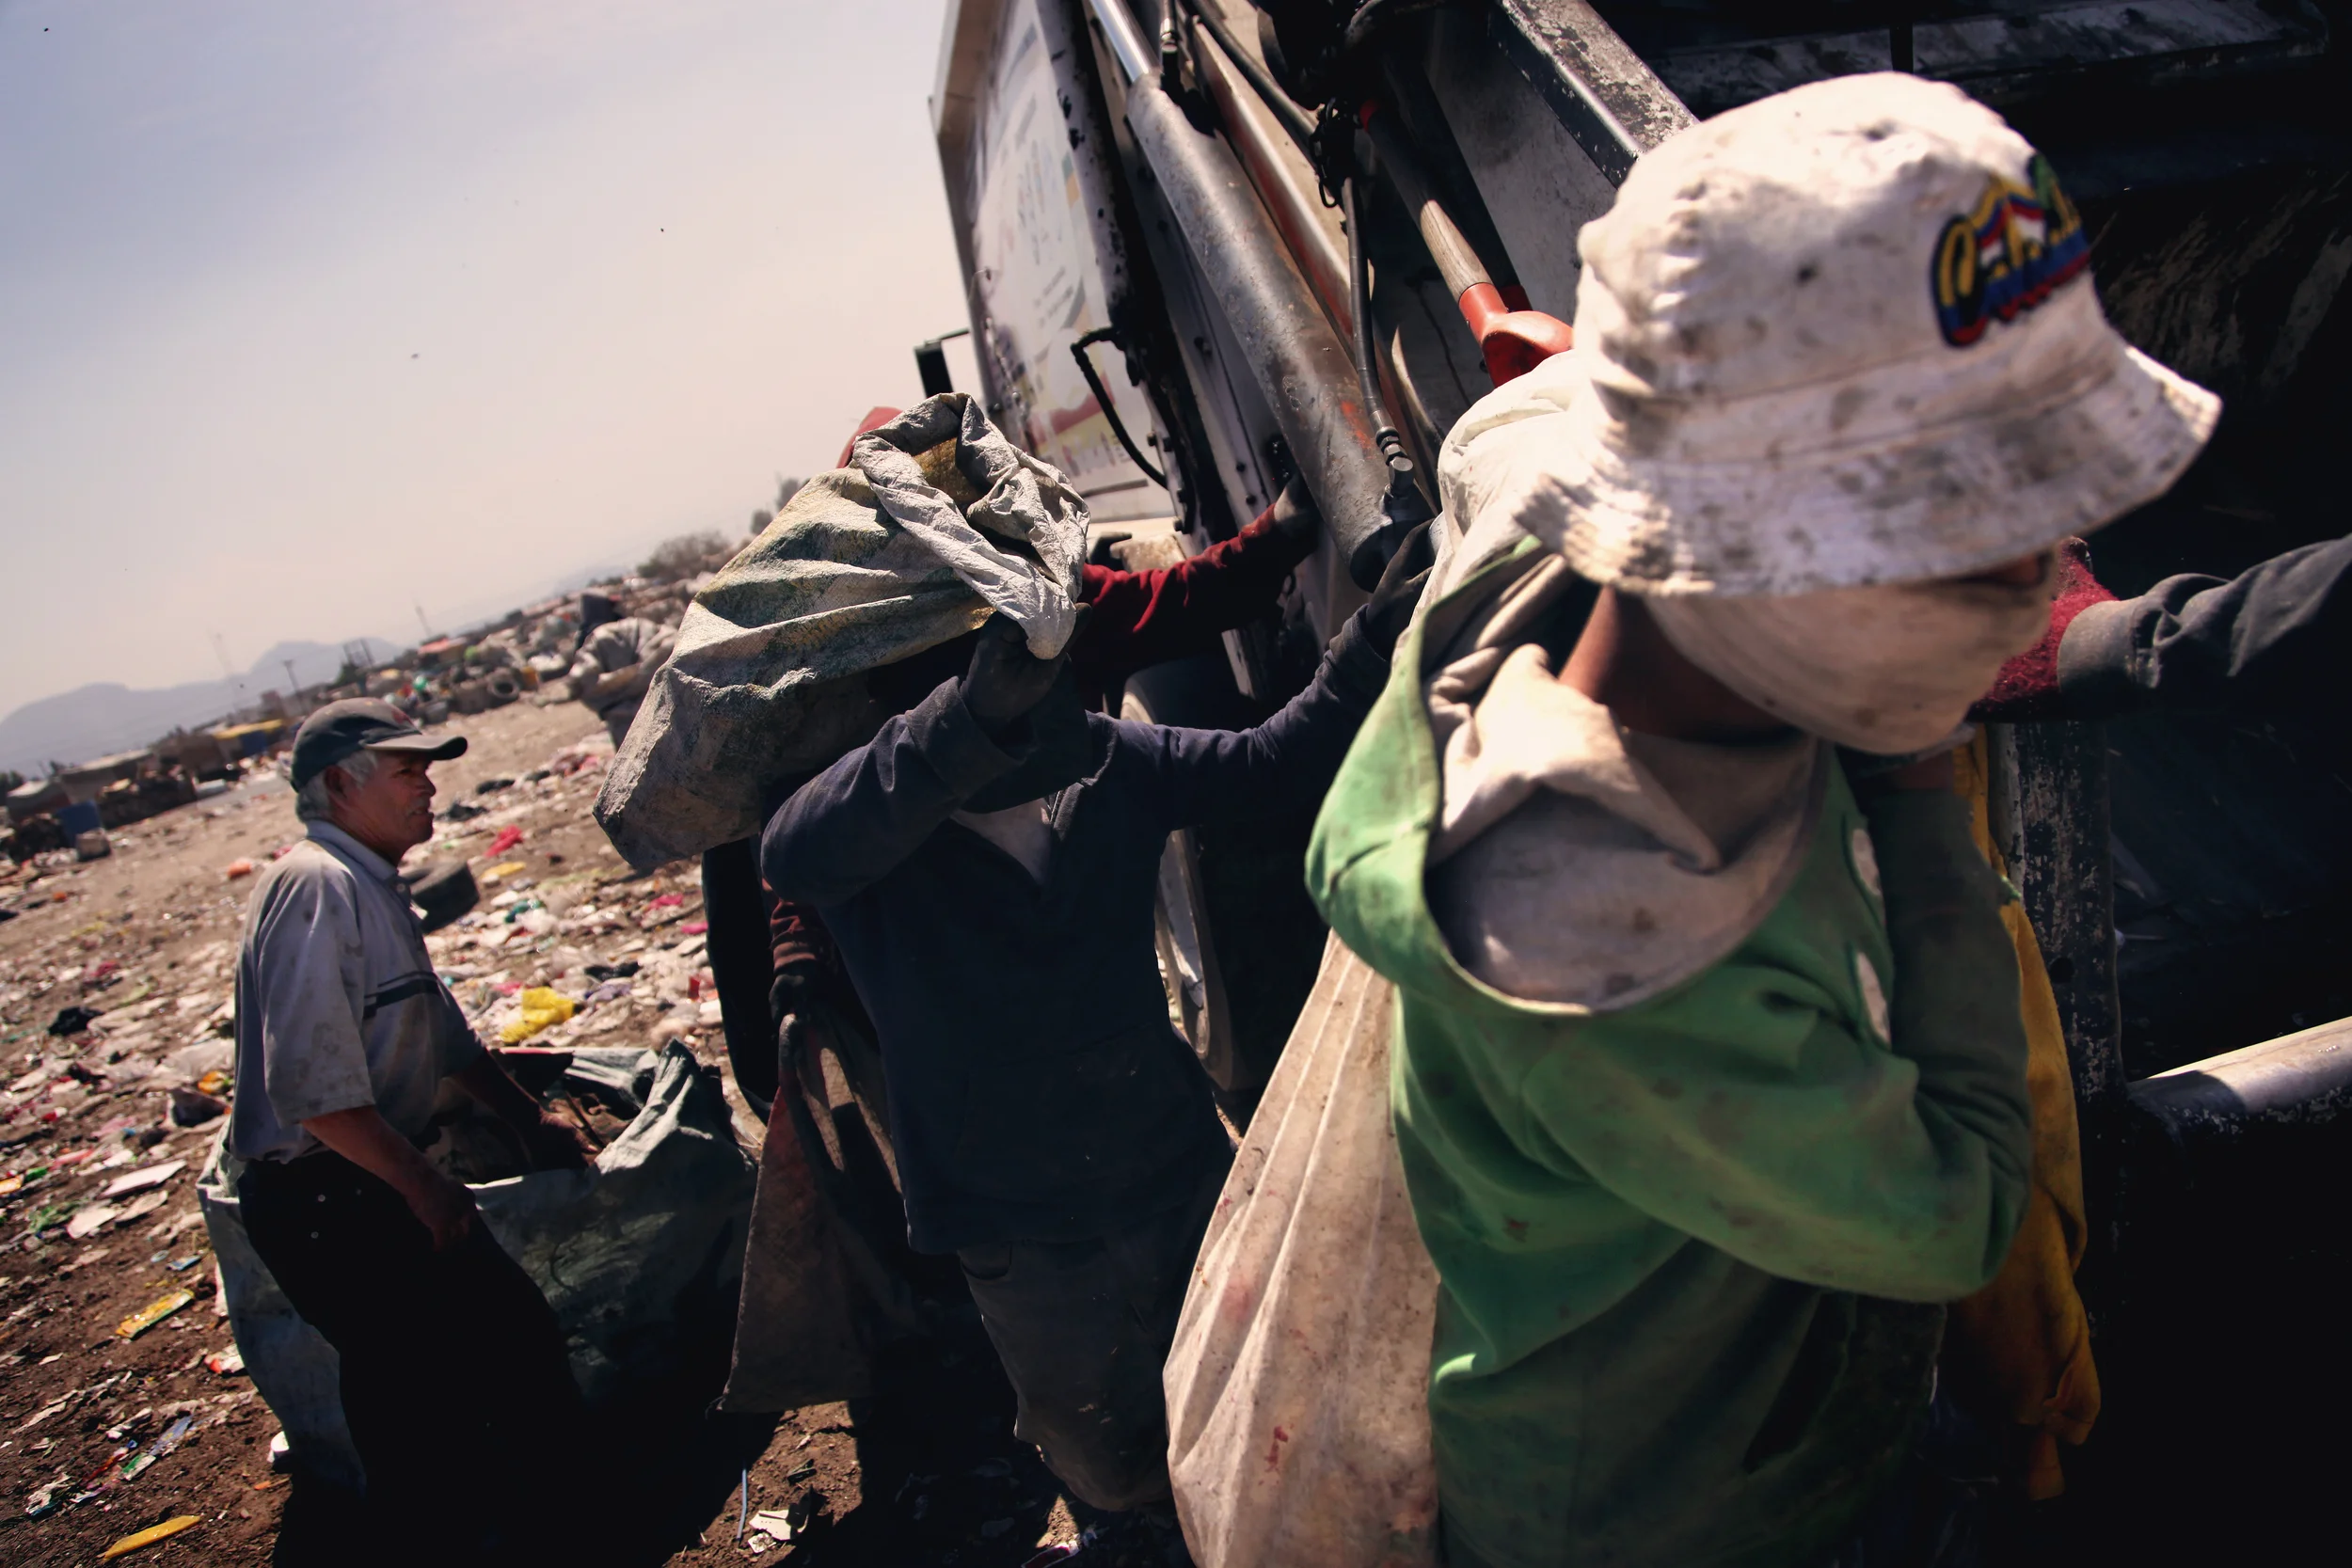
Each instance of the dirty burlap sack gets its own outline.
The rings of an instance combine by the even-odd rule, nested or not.
[[[850,466],[811,479],[757,538],[723,567],[689,605],[669,659],[660,669],[598,795],[595,814],[615,847],[633,865],[645,869],[758,832],[765,793],[782,780],[819,769],[868,738],[885,716],[867,695],[866,673],[965,634],[999,611],[1021,626],[1036,657],[1056,657],[1073,634],[1088,519],[1085,504],[1059,471],[1013,447],[965,393],[932,397],[854,442]]]
[[[1390,1117],[1389,1069],[1395,990],[1332,935],[1313,989],[1240,1147],[1202,1244],[1164,1373],[1173,1495],[1186,1543],[1200,1568],[1254,1568],[1261,1564],[1315,1564],[1322,1568],[1436,1568],[1438,1498],[1426,1395],[1438,1280],[1416,1226]]]

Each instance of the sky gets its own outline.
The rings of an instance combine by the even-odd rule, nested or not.
[[[825,468],[866,408],[919,397],[911,345],[968,322],[926,107],[937,63],[943,0],[0,0],[0,710],[93,680],[151,687],[220,674],[215,634],[238,671],[278,640],[420,634],[495,614],[594,564],[633,562],[668,534],[712,526],[739,533],[783,475]]]

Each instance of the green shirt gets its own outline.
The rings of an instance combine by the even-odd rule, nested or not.
[[[1309,857],[1310,885],[1342,939],[1399,988],[1393,1100],[1398,1142],[1418,1223],[1442,1280],[1429,1401],[1449,1550],[1457,1565],[1822,1563],[1900,1456],[1925,1408],[1945,1302],[1977,1290],[1999,1269],[2025,1201],[2031,1129],[2013,953],[1997,915],[2002,886],[1974,850],[1958,797],[1911,792],[1883,795],[1866,815],[1834,769],[1797,879],[1758,927],[1729,957],[1654,999],[1614,1013],[1516,1001],[1470,976],[1448,952],[1422,893],[1427,843],[1438,804],[1438,766],[1422,701],[1423,637],[1524,567],[1525,552],[1485,570],[1416,626],[1324,806]],[[1866,965],[1887,1004],[1874,1021]],[[1889,898],[1873,889],[1872,849]]]

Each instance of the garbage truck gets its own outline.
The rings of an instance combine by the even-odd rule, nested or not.
[[[1295,691],[1406,529],[1431,515],[1441,436],[1479,395],[1569,342],[1581,225],[1603,212],[1642,153],[1694,120],[1830,74],[1896,69],[1955,84],[2003,114],[2044,151],[2092,234],[2095,279],[2108,318],[2139,348],[2224,395],[2228,412],[2208,453],[2171,494],[2097,536],[2099,575],[2127,595],[2184,570],[2226,576],[2287,548],[2343,533],[2335,434],[2352,400],[2344,283],[2352,267],[2352,158],[2337,9],[2303,0],[949,0],[930,108],[987,411],[1003,429],[1072,476],[1106,559],[1152,565],[1226,538],[1296,477],[1320,503],[1327,537],[1273,615],[1225,639],[1224,654],[1144,673],[1120,697],[1129,715],[1188,724],[1242,722]],[[2149,715],[2116,723],[1994,726],[1992,824],[2037,929],[2063,1023],[2082,1133],[2090,1232],[2079,1278],[2106,1389],[2105,1412],[2058,1500],[2032,1511],[2013,1545],[2017,1560],[2290,1548],[2326,1528],[2346,1358],[2338,1347],[2352,1164],[2352,749],[2336,713]],[[1323,938],[1300,879],[1304,822],[1242,835],[1178,834],[1163,865],[1158,931],[1172,1009],[1235,1117],[1246,1118],[1310,984]],[[944,362],[928,344],[927,390],[944,389]]]

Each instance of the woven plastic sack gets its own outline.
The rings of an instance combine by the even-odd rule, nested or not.
[[[755,1167],[734,1137],[730,1110],[717,1077],[674,1041],[658,1053],[617,1048],[576,1048],[565,1076],[595,1087],[607,1101],[636,1102],[637,1114],[587,1171],[542,1171],[469,1186],[479,1212],[494,1237],[540,1289],[565,1334],[573,1374],[591,1405],[620,1400],[686,1374],[695,1347],[723,1329],[741,1274]],[[246,1235],[236,1184],[244,1165],[226,1149],[226,1123],[199,1182],[199,1205],[217,1260],[222,1300],[249,1376],[285,1432],[300,1469],[355,1491],[364,1486],[364,1471],[342,1416],[337,1353],[292,1307]]]
[[[1436,1563],[1438,1499],[1425,1393],[1435,1319],[1438,1275],[1416,1229],[1390,1119],[1390,1053],[1394,990],[1332,936],[1315,984],[1240,1149],[1202,1247],[1164,1375],[1170,1435],[1169,1466],[1184,1538],[1200,1568],[1314,1563],[1317,1568],[1428,1568]]]
[[[999,611],[1020,625],[1038,657],[1057,656],[1073,633],[1089,515],[1084,502],[1057,470],[1011,446],[965,393],[930,398],[853,443],[851,466],[809,480],[765,530],[697,594],[599,792],[595,813],[616,848],[634,865],[645,869],[756,833],[767,791],[782,779],[815,771],[869,738],[884,716],[867,697],[865,673],[959,637]]]

